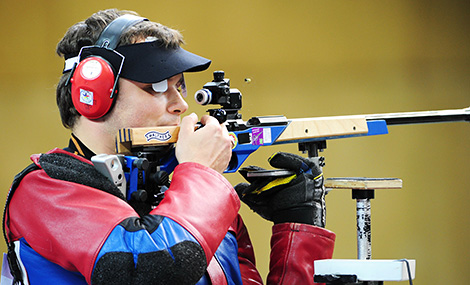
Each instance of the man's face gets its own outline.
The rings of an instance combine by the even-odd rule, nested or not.
[[[180,121],[180,115],[184,113],[189,107],[183,98],[181,92],[184,82],[182,74],[179,74],[168,79],[168,89],[164,92],[155,92],[151,84],[137,82],[121,78],[119,81],[119,92],[116,104],[110,114],[109,119],[113,129],[140,127],[149,127],[179,125]]]

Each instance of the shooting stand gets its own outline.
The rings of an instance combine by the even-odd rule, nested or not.
[[[314,264],[315,272],[314,281],[329,284],[356,284],[379,285],[386,281],[406,281],[414,278],[415,274],[415,260],[375,260],[371,259],[371,207],[370,200],[374,198],[376,189],[402,189],[402,180],[394,178],[328,178],[324,184],[327,189],[352,189],[352,198],[356,200],[357,232],[357,260],[340,259],[317,260]]]

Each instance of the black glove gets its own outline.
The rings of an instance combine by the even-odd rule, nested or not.
[[[266,170],[256,166],[251,166],[240,169],[239,173],[251,184],[241,183],[234,187],[241,200],[262,217],[275,223],[293,222],[309,224],[321,227],[325,226],[326,213],[324,180],[322,171],[323,161],[323,157],[307,158],[288,153],[278,152],[268,159],[271,166],[290,170],[290,174],[281,177],[268,175],[254,178],[255,174]]]

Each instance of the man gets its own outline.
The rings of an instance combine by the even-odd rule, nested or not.
[[[221,174],[227,168],[231,155],[231,141],[225,127],[212,117],[204,116],[199,120],[203,127],[195,131],[198,118],[194,113],[179,120],[188,107],[182,96],[185,92],[183,73],[206,70],[211,61],[181,49],[183,41],[179,32],[137,16],[132,11],[104,10],[71,27],[57,46],[58,55],[66,57],[64,73],[57,87],[57,101],[63,124],[73,132],[66,149],[54,149],[45,154],[31,156],[33,163],[15,178],[8,198],[4,224],[8,241],[10,268],[17,282],[27,284],[240,284],[261,284],[262,280],[255,266],[254,255],[248,233],[238,212],[240,204],[238,194],[256,212],[274,222],[269,284],[313,284],[313,260],[332,257],[334,234],[324,229],[324,191],[320,167],[315,163],[297,156],[280,154],[271,159],[272,166],[295,169],[297,173],[286,180],[274,181],[264,179],[252,180],[245,174],[258,168],[248,168],[242,172],[252,184],[237,185],[237,193]],[[175,152],[179,164],[174,171],[171,184],[159,205],[140,216],[128,203],[113,183],[97,172],[90,160],[97,153],[115,154],[115,135],[120,128],[165,126],[181,125]]]

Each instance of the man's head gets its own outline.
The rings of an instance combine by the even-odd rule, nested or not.
[[[198,71],[206,69],[211,62],[179,48],[183,41],[181,34],[177,31],[142,18],[136,17],[134,12],[113,10],[99,11],[86,20],[78,23],[71,27],[57,46],[57,53],[66,59],[64,73],[57,87],[57,101],[64,126],[73,129],[78,118],[82,115],[93,120],[103,117],[101,111],[95,114],[93,110],[98,108],[96,92],[104,98],[110,98],[113,106],[116,97],[112,91],[116,87],[129,91],[127,84],[131,83],[143,90],[149,86],[153,89],[150,93],[162,93],[173,88],[179,88],[182,84],[182,73],[188,71]],[[111,67],[111,87],[102,83],[110,81],[96,76],[105,74],[105,66]],[[98,91],[93,87],[105,88],[106,92]],[[104,114],[109,113],[106,107]],[[86,112],[91,109],[91,114]],[[168,85],[174,83],[173,87]],[[121,108],[126,107],[121,104]]]

